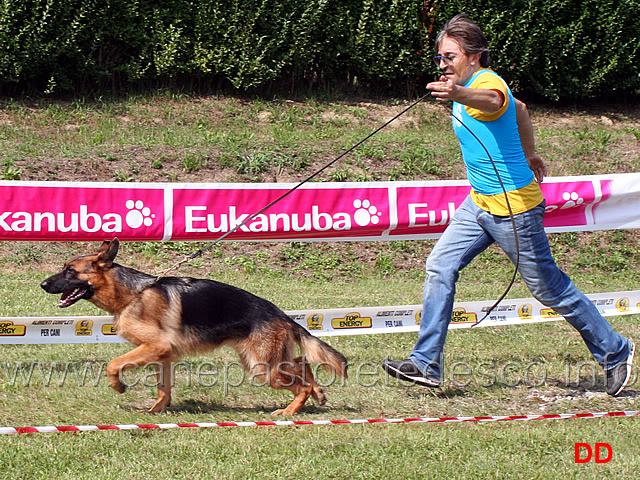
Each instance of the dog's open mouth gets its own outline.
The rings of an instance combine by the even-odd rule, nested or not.
[[[79,300],[85,297],[88,292],[88,288],[79,287],[71,289],[64,291],[59,301],[58,306],[61,308],[65,308],[71,306]]]

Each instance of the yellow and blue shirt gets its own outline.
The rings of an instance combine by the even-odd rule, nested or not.
[[[504,102],[499,111],[492,114],[468,107],[457,102],[453,102],[453,128],[459,140],[468,178],[472,187],[471,196],[475,203],[481,208],[495,215],[502,216],[509,216],[509,211],[500,182],[485,148],[490,154],[494,161],[507,193],[513,213],[518,214],[535,207],[543,201],[543,196],[524,155],[517,125],[515,102],[511,91],[502,78],[489,69],[480,69],[465,83],[464,87],[496,90],[502,93]]]

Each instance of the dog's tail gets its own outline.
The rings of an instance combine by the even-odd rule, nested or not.
[[[348,362],[345,356],[326,343],[310,334],[306,329],[294,322],[295,326],[294,329],[296,340],[309,363],[320,365],[330,372],[334,372],[342,377],[346,378]]]

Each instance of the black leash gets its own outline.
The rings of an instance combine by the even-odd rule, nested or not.
[[[177,269],[182,265],[201,256],[206,252],[271,207],[310,181],[368,140],[380,131],[428,97],[432,92],[428,92],[392,118],[318,170],[297,184],[234,227],[216,239],[173,265],[156,276],[156,281]],[[474,324],[473,328],[477,326],[488,317],[491,312],[495,309],[506,296],[515,282],[519,268],[520,254],[519,241],[514,216],[505,186],[492,156],[484,144],[479,138],[460,118],[455,115],[452,108],[450,114],[457,121],[478,141],[488,156],[501,186],[509,212],[513,230],[516,247],[516,257],[514,273],[506,289],[495,303],[488,309],[483,318]]]
[[[333,165],[338,161],[375,135],[401,116],[417,105],[431,94],[428,92],[399,113],[362,139],[314,173],[300,182],[277,198],[244,220],[244,221],[209,243],[192,254],[186,257],[157,275],[157,280],[167,275],[168,273],[178,269],[181,265],[201,256],[206,252],[255,218],[274,205],[307,183]]]
[[[502,189],[505,199],[512,225],[516,249],[516,259],[514,263],[515,266],[512,278],[505,290],[496,302],[490,307],[482,318],[471,327],[476,327],[487,318],[490,314],[500,303],[506,296],[514,284],[517,276],[519,266],[520,258],[519,238],[517,232],[515,220],[514,216],[506,188],[492,156],[484,144],[474,132],[457,116],[453,113],[453,109],[451,109],[451,116],[457,121],[475,138],[482,147],[488,156]]]

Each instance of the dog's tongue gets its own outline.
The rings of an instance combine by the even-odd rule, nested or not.
[[[86,289],[78,288],[74,288],[76,289],[71,289],[64,292],[61,297],[58,305],[61,309],[69,306],[73,304],[81,298],[86,293]]]

